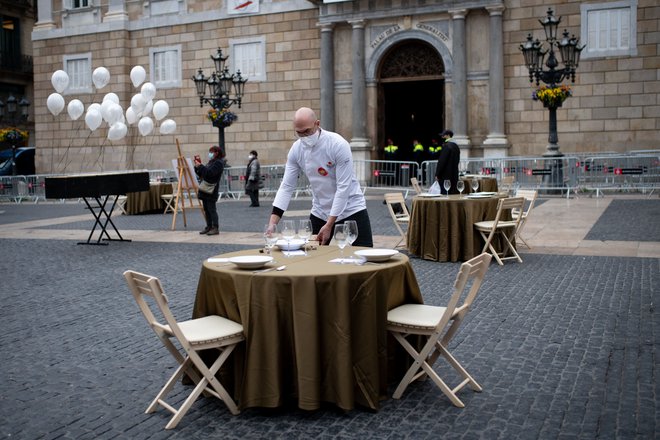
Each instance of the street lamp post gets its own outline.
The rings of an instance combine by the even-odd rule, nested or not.
[[[0,100],[0,121],[11,124],[19,125],[28,120],[28,109],[30,102],[24,97],[19,101],[11,93],[7,100],[5,112],[5,104]],[[16,144],[20,140],[18,132],[14,131],[7,136],[12,145],[12,175],[17,175],[16,156]],[[20,113],[18,113],[18,107],[20,107]]]
[[[544,28],[548,49],[544,50],[543,45],[538,39],[534,40],[531,33],[527,35],[527,41],[520,46],[529,74],[530,82],[536,81],[537,86],[542,82],[548,84],[550,88],[554,88],[564,80],[570,78],[571,82],[575,83],[575,73],[579,64],[580,54],[585,46],[578,47],[579,39],[574,36],[570,37],[568,31],[564,30],[562,39],[557,41],[557,31],[562,17],[555,17],[552,8],[548,8],[547,15],[539,21]],[[544,104],[549,110],[549,143],[543,156],[556,157],[564,156],[559,150],[557,128],[556,110],[561,105],[561,101],[551,101],[548,105]],[[559,63],[555,55],[555,50],[559,51],[564,68],[558,68]],[[543,62],[547,53],[548,57],[545,63],[547,70],[543,69]]]
[[[197,74],[191,78],[194,82],[197,90],[197,94],[200,100],[200,107],[207,103],[216,111],[221,112],[229,108],[232,104],[236,103],[241,109],[241,103],[247,78],[242,77],[240,70],[233,74],[229,74],[229,69],[225,66],[226,60],[230,57],[227,55],[223,55],[221,48],[218,48],[217,52],[211,55],[215,68],[210,77],[205,77],[200,67]],[[224,124],[220,122],[215,125],[219,131],[218,146],[225,152]],[[234,97],[231,96],[232,84],[234,91]],[[207,84],[208,86],[208,97],[207,94]]]

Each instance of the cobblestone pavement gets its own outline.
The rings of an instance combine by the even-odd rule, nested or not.
[[[492,264],[473,309],[452,344],[453,352],[485,389],[480,394],[464,388],[459,394],[467,407],[458,409],[429,381],[412,384],[400,400],[387,399],[377,413],[360,408],[345,413],[331,406],[310,413],[292,407],[275,410],[250,409],[232,417],[221,402],[200,398],[175,431],[163,430],[169,415],[164,409],[147,416],[143,411],[173,369],[173,361],[144,322],[120,274],[129,268],[156,275],[162,280],[178,319],[189,319],[202,258],[247,247],[228,243],[182,243],[137,241],[103,246],[76,246],[72,240],[10,238],[0,238],[2,282],[0,316],[3,378],[0,382],[0,436],[13,439],[60,438],[82,439],[337,438],[592,439],[657,439],[660,423],[658,372],[658,336],[660,320],[656,311],[660,281],[660,259],[616,256],[594,256],[524,253],[524,263]],[[437,263],[411,259],[426,304],[443,305],[447,300],[459,263]],[[0,231],[18,223],[80,215],[79,205],[0,205]],[[221,209],[223,228],[259,228],[269,208],[251,209]],[[644,216],[638,223],[602,214],[602,221],[621,222],[635,240],[645,234],[635,226],[658,225],[654,200],[640,200],[633,217]],[[394,228],[377,213],[380,206],[370,202],[374,234],[394,235]],[[120,217],[126,231],[141,229],[151,216]],[[190,389],[177,384],[177,398],[183,399]],[[438,367],[454,384],[458,381],[442,366]],[[601,223],[599,229],[609,234],[616,229]],[[84,221],[79,227],[87,230],[90,221]]]

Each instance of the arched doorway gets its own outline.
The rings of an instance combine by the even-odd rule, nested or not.
[[[378,72],[378,159],[384,159],[384,149],[389,138],[399,147],[397,160],[414,160],[412,146],[416,138],[427,150],[433,139],[439,140],[437,135],[445,127],[445,83],[444,78],[445,66],[439,54],[431,45],[423,41],[414,39],[404,41],[392,47],[382,58]]]

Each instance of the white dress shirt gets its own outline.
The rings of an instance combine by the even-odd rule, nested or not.
[[[310,182],[312,193],[312,207],[311,214],[323,220],[327,220],[329,216],[336,216],[339,221],[359,211],[366,209],[366,202],[354,173],[352,157],[349,143],[337,133],[320,129],[313,136],[317,136],[318,140],[313,147],[309,148],[304,146],[300,140],[295,141],[289,152],[282,182],[274,199],[273,206],[286,211],[288,207],[291,197],[297,186],[297,179],[301,172],[305,174]]]

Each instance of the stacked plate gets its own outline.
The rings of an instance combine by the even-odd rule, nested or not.
[[[391,249],[366,249],[364,250],[360,250],[353,252],[357,255],[364,258],[368,261],[373,262],[382,262],[386,261],[390,259],[399,253],[399,251]]]
[[[288,241],[281,239],[276,242],[276,246],[281,250],[286,251],[291,251],[300,249],[305,243],[305,241],[301,239],[296,239],[290,240],[287,244],[287,242]]]
[[[234,264],[242,269],[257,269],[271,262],[273,258],[269,256],[258,256],[241,256],[233,257],[229,258],[229,262]]]

